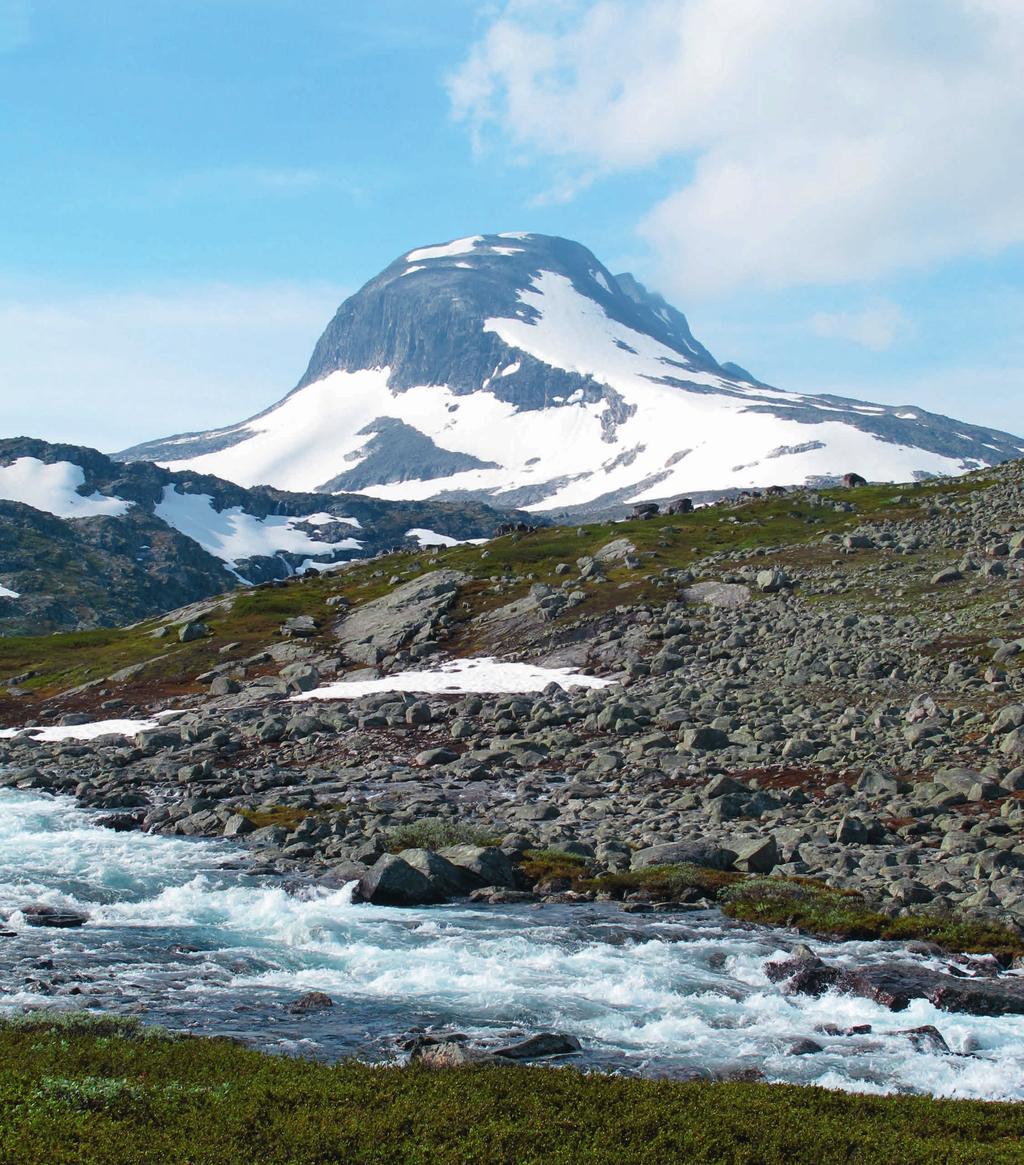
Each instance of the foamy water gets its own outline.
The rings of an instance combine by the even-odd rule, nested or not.
[[[0,790],[0,912],[16,935],[0,939],[0,1007],[52,1005],[138,1011],[148,1018],[195,1031],[239,1035],[274,1049],[381,1060],[398,1056],[397,1038],[415,1028],[437,1027],[490,1039],[551,1029],[575,1034],[585,1048],[577,1063],[608,1069],[661,1074],[759,1069],[769,1079],[875,1092],[906,1090],[961,1097],[1024,1098],[1024,1019],[949,1015],[920,1000],[900,1014],[853,997],[787,998],[762,974],[763,963],[792,944],[794,935],[745,930],[712,913],[667,918],[623,915],[614,907],[479,907],[463,904],[406,911],[351,904],[350,890],[287,889],[280,880],[248,877],[238,868],[239,851],[227,843],[110,832],[67,799]],[[61,931],[25,927],[17,908],[38,901],[88,911],[91,920],[81,929]],[[819,947],[826,958],[847,963],[893,957],[893,947],[850,942]],[[918,1051],[896,1031],[934,1023],[954,1054]],[[312,989],[329,992],[337,1005],[328,1011],[297,1017],[287,1004]],[[851,1025],[871,1023],[871,1035],[833,1038],[817,1030],[823,1024]],[[801,1037],[823,1045],[820,1053],[793,1057],[786,1050]]]

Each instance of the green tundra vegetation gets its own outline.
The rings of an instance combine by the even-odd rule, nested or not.
[[[440,1070],[320,1063],[256,1053],[230,1041],[176,1036],[123,1018],[39,1015],[0,1023],[0,1160],[6,1165],[500,1165],[951,1165],[1018,1165],[1024,1158],[1024,1106],[906,1096],[878,1097],[762,1083],[654,1080],[583,1074],[571,1068],[478,1067]]]

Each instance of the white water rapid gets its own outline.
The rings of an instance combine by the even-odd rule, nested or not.
[[[897,1014],[867,1000],[838,995],[787,998],[763,975],[763,962],[793,946],[796,935],[744,929],[712,913],[665,916],[626,915],[613,906],[552,907],[451,905],[407,911],[351,904],[349,891],[287,886],[279,879],[245,876],[241,850],[226,843],[108,831],[69,799],[0,790],[0,918],[8,934],[0,939],[0,1008],[91,1007],[134,1012],[173,1027],[242,1037],[266,1048],[329,1057],[397,1058],[401,1035],[437,1027],[488,1040],[541,1031],[571,1032],[583,1042],[578,1065],[669,1076],[757,1069],[769,1079],[872,1092],[901,1090],[961,1097],[1024,1099],[1024,1017],[984,1018],[942,1012],[920,1000]],[[18,908],[36,901],[86,911],[90,921],[75,930],[28,927]],[[832,962],[893,958],[891,944],[815,944]],[[934,1023],[952,1052],[920,1050],[899,1031]],[[314,988],[331,994],[336,1007],[296,1016],[287,1004]],[[821,1027],[872,1025],[866,1035],[829,1036]],[[822,1049],[806,1056],[789,1054],[797,1040],[813,1039]]]

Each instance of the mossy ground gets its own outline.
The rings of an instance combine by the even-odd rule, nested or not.
[[[892,918],[875,910],[857,891],[839,890],[811,879],[762,877],[681,864],[589,876],[583,859],[556,851],[532,851],[525,854],[521,869],[533,882],[557,877],[568,878],[574,890],[595,892],[615,899],[636,898],[669,903],[704,898],[716,903],[729,918],[764,926],[792,928],[821,938],[929,942],[955,953],[991,953],[1004,958],[1024,955],[1024,939],[1010,929],[988,920],[916,912]]]
[[[582,1074],[570,1068],[483,1068],[440,1071],[345,1064],[334,1066],[263,1055],[222,1040],[164,1038],[129,1024],[67,1020],[52,1028],[44,1021],[0,1025],[0,1159],[7,1165],[510,1165],[845,1165],[1014,1165],[1022,1160],[1024,1106],[840,1094],[819,1089],[761,1084],[657,1081]]]
[[[345,805],[321,805],[314,809],[298,805],[283,805],[264,807],[242,808],[237,810],[256,827],[279,826],[291,831],[296,829],[302,822],[309,818],[319,821],[324,819],[336,821],[345,819]]]
[[[585,883],[586,888],[605,893],[616,899],[631,895],[639,895],[655,901],[669,902],[683,900],[696,895],[714,900],[723,889],[743,879],[744,875],[729,871],[719,871],[688,864],[649,867],[645,869],[606,874]]]
[[[791,926],[809,934],[825,937],[866,940],[921,941],[934,943],[949,951],[994,954],[1005,957],[1020,956],[1024,951],[1024,941],[1016,934],[998,923],[949,915],[913,913],[891,918],[872,909],[862,896],[852,891],[839,891],[814,882],[766,878],[755,878],[733,883],[719,894],[723,913],[739,920],[767,926]]]

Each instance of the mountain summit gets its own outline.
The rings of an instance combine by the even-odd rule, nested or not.
[[[721,364],[694,338],[684,315],[628,274],[614,275],[583,245],[566,239],[533,234],[477,235],[409,251],[343,303],[321,337],[300,383],[281,402],[239,425],[147,443],[117,455],[212,474],[239,483],[329,493],[354,490],[389,499],[471,498],[543,511],[590,510],[687,493],[805,483],[853,470],[870,479],[898,480],[963,471],[1021,456],[1024,440],[905,406],[891,407],[830,396],[791,393],[765,385],[734,363]]]

